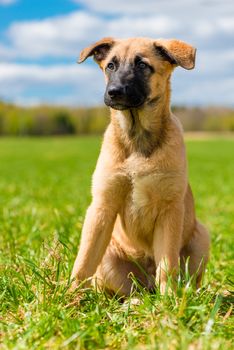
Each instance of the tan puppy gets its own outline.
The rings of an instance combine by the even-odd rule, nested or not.
[[[155,283],[160,286],[161,293],[165,292],[168,275],[175,277],[178,270],[179,262],[182,267],[189,256],[190,275],[195,273],[198,286],[208,258],[209,246],[209,235],[207,231],[195,217],[193,197],[187,178],[186,156],[181,124],[170,111],[170,78],[173,70],[177,65],[189,70],[195,67],[195,49],[186,43],[176,40],[156,40],[145,38],[135,38],[122,40],[110,38],[105,38],[81,52],[79,64],[92,55],[104,72],[107,85],[104,101],[111,109],[111,121],[105,133],[101,151],[93,177],[92,190],[93,199],[85,218],[79,252],[72,272],[73,286],[86,279],[95,275],[99,285],[120,295],[129,295],[132,287],[131,273],[148,289]]]

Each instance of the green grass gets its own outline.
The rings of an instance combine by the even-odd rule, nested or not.
[[[133,296],[141,299],[141,305],[131,304],[132,297],[122,302],[91,289],[84,290],[75,296],[67,293],[69,276],[76,253],[85,212],[90,200],[90,180],[100,148],[100,138],[94,137],[86,138],[0,139],[0,349],[167,349],[226,349],[231,349],[234,325],[231,309],[234,297],[233,264],[234,200],[234,140],[215,139],[211,140],[187,141],[190,180],[195,196],[198,217],[209,227],[212,237],[211,257],[202,288],[196,292],[189,286],[180,286],[177,295],[160,296],[157,291],[153,295],[142,291]]]

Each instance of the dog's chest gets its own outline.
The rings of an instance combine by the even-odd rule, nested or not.
[[[131,208],[131,213],[136,215],[143,214],[147,214],[148,215],[151,211],[155,212],[157,206],[160,199],[161,195],[160,185],[163,179],[163,177],[159,172],[150,170],[147,171],[147,161],[139,163],[136,160],[132,159],[132,162],[128,161],[128,177],[131,183],[129,196],[128,197],[129,204]]]
[[[147,220],[155,220],[156,217],[165,204],[171,200],[177,195],[179,183],[177,187],[176,182],[177,177],[173,174],[169,173],[165,173],[158,171],[154,171],[144,175],[137,173],[133,172],[131,176],[131,188],[129,197],[131,212],[135,217],[140,216],[142,221]]]
[[[157,183],[151,173],[150,175],[140,176],[132,176],[131,197],[132,202],[132,206],[134,210],[141,210],[153,208],[155,206],[157,198]]]
[[[129,193],[127,197],[126,203],[123,214],[125,225],[125,232],[134,244],[140,247],[146,249],[150,254],[152,245],[152,236],[154,229],[157,216],[160,209],[160,203],[159,205],[160,197],[160,192],[157,188],[157,181],[152,174],[148,175],[141,176],[133,174],[131,180],[131,188]]]

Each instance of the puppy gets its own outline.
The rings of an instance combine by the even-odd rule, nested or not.
[[[187,177],[186,154],[181,125],[170,109],[170,77],[175,67],[179,66],[188,70],[193,69],[195,64],[195,49],[186,43],[176,40],[171,40],[140,38],[122,39],[104,38],[82,51],[80,55],[79,64],[92,55],[105,74],[106,88],[104,99],[106,105],[110,107],[111,121],[105,133],[101,151],[93,177],[92,188],[92,202],[87,211],[83,228],[79,251],[72,271],[73,287],[94,276],[99,286],[120,295],[129,295],[132,289],[132,274],[145,288],[159,286],[161,293],[165,293],[168,277],[175,279],[179,266],[183,269],[187,259],[190,275],[195,274],[197,287],[199,286],[209,253],[209,234],[205,227],[196,219],[192,192]]]

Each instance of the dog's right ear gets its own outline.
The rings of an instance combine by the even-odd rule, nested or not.
[[[105,38],[104,38],[90,46],[82,50],[79,58],[78,63],[81,63],[91,56],[94,56],[94,60],[99,64],[100,64],[102,60],[106,57],[109,51],[112,47],[114,45],[115,41],[113,38],[109,37]]]

